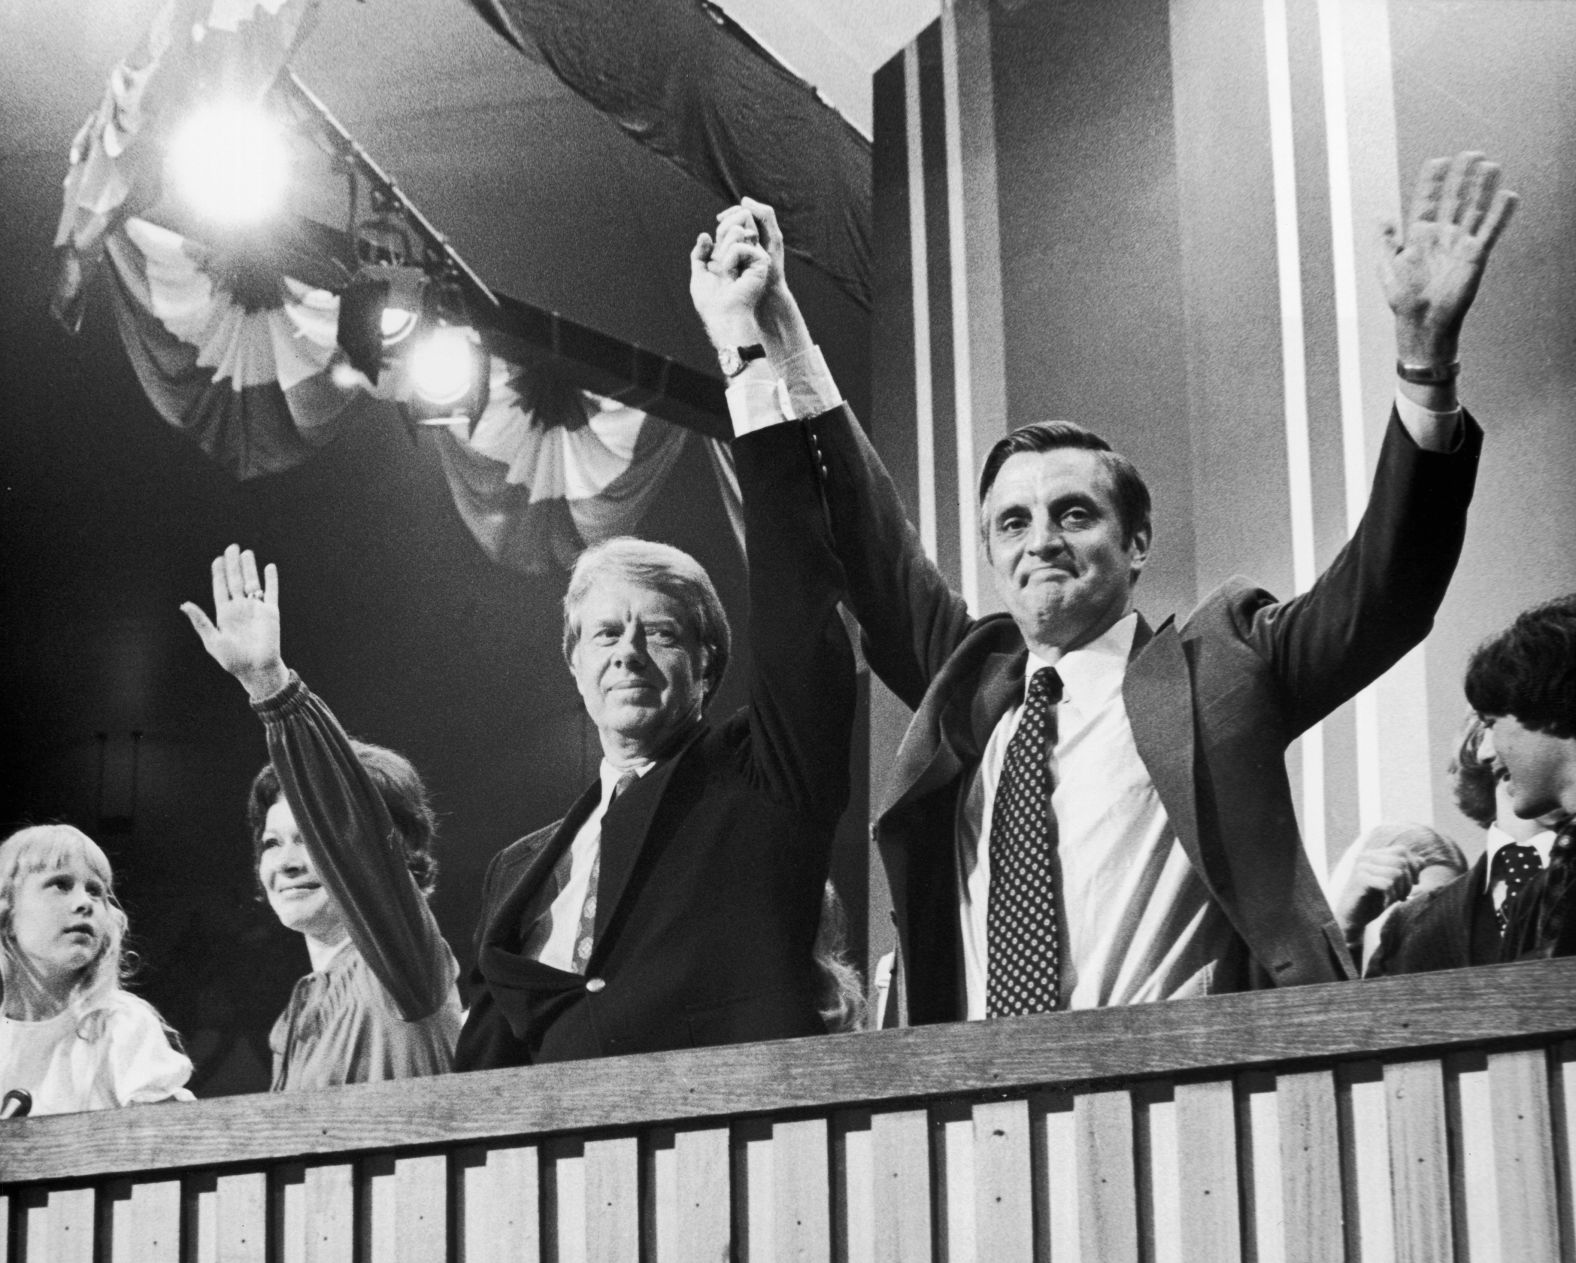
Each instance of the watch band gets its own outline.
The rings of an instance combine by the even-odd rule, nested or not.
[[[1453,361],[1445,365],[1423,365],[1411,364],[1398,360],[1396,366],[1397,375],[1402,381],[1419,385],[1438,385],[1447,384],[1456,380],[1460,372],[1460,361]]]
[[[751,362],[765,358],[766,352],[761,343],[737,347],[723,347],[718,350],[719,363],[725,376],[730,379],[738,377]]]

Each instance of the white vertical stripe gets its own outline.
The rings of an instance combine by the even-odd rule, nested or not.
[[[1331,211],[1332,252],[1347,533],[1354,531],[1366,506],[1368,476],[1357,287],[1357,271],[1347,93],[1340,0],[1318,0]],[[1365,831],[1382,821],[1382,795],[1377,692],[1371,688],[1361,692],[1355,701],[1358,831]]]
[[[1276,228],[1277,266],[1280,297],[1285,429],[1295,591],[1306,592],[1316,577],[1307,404],[1307,386],[1301,287],[1289,43],[1285,0],[1264,0],[1266,67]],[[1316,874],[1326,869],[1325,775],[1322,723],[1305,732],[1300,741],[1304,843]]]
[[[941,20],[948,211],[957,469],[956,504],[959,534],[959,590],[971,612],[980,610],[974,502],[974,432],[969,278],[967,265],[966,214],[964,195],[965,169],[962,138],[957,7],[960,0],[943,0]]]
[[[937,519],[931,350],[931,322],[928,287],[928,245],[926,231],[926,199],[921,105],[919,48],[917,39],[904,48],[905,132],[907,147],[908,198],[915,379],[915,430],[919,532],[924,552],[934,562],[937,557]]]

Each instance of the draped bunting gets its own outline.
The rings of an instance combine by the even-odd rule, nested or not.
[[[213,252],[165,228],[133,217],[109,236],[106,249],[115,281],[114,308],[123,343],[150,401],[164,418],[239,479],[281,472],[302,462],[360,417],[402,425],[400,410],[350,367],[335,344],[339,298],[281,274],[275,304],[248,311],[212,273]],[[432,427],[457,509],[478,543],[499,564],[531,574],[567,564],[587,544],[635,530],[687,444],[702,443],[709,448],[720,494],[742,550],[742,516],[726,446],[609,399],[555,383],[545,368],[518,365],[494,355],[489,403],[469,436],[466,423]]]
[[[339,297],[292,274],[290,265],[310,255],[310,237],[281,228],[266,241],[222,248],[192,240],[140,213],[157,200],[156,139],[172,102],[184,108],[202,87],[262,92],[308,27],[317,0],[166,0],[142,46],[111,75],[104,99],[73,142],[56,244],[60,267],[53,310],[68,328],[78,328],[87,279],[102,259],[109,260],[116,325],[140,383],[158,413],[239,480],[283,472],[306,460],[355,422],[406,424],[389,374],[379,391],[350,366],[336,344]],[[729,452],[722,444],[618,403],[568,386],[542,366],[516,364],[493,354],[490,402],[475,425],[430,426],[460,516],[491,559],[529,574],[569,563],[586,544],[634,531],[688,443],[707,443],[720,495],[742,551],[742,515]]]
[[[635,139],[732,203],[745,194],[770,203],[777,212],[789,249],[823,270],[864,308],[870,308],[871,154],[869,142],[819,97],[813,86],[791,74],[722,11],[703,0],[469,0],[490,24],[521,51],[534,47],[557,76]]]

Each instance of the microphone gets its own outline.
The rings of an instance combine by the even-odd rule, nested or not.
[[[0,1121],[15,1118],[24,1117],[29,1114],[33,1103],[31,1095],[27,1090],[18,1088],[8,1091],[0,1101]]]

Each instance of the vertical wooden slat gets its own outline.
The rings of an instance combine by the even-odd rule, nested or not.
[[[1149,1081],[1135,1084],[1130,1092],[1133,1114],[1134,1157],[1136,1198],[1134,1207],[1141,1254],[1148,1263],[1180,1263],[1182,1258],[1181,1199],[1174,1085],[1165,1081]]]
[[[871,1257],[878,1263],[929,1263],[932,1257],[931,1220],[930,1128],[928,1116],[924,1110],[886,1110],[874,1112],[871,1119],[872,1160],[874,1185]]]
[[[511,1263],[515,1260],[540,1258],[541,1250],[538,1148],[534,1145],[508,1145],[468,1149],[456,1155],[458,1204],[456,1238],[462,1263]]]
[[[804,1260],[822,1263],[831,1256],[829,1147],[827,1123],[824,1117],[775,1122],[773,1130],[774,1239],[776,1260]]]
[[[1341,1067],[1337,1081],[1337,1105],[1342,1150],[1344,1200],[1347,1206],[1346,1231],[1348,1257],[1365,1260],[1390,1260],[1394,1257],[1393,1204],[1384,1071],[1379,1062],[1357,1062]]]
[[[1279,1125],[1282,1221],[1285,1257],[1289,1263],[1339,1263],[1345,1256],[1344,1211],[1341,1185],[1336,1087],[1333,1073],[1329,1069],[1279,1075],[1276,1090]]]
[[[1138,1263],[1138,1230],[1132,1102],[1125,1089],[1084,1092],[1076,1098],[1075,1111],[1079,1148],[1079,1223],[1083,1257],[1103,1263]]]
[[[1505,1259],[1555,1259],[1559,1240],[1546,1053],[1542,1048],[1490,1054],[1488,1060],[1494,1121],[1494,1142],[1502,1254]]]
[[[1231,1080],[1177,1084],[1175,1091],[1182,1214],[1183,1259],[1228,1263],[1240,1259],[1240,1234],[1237,1180],[1235,1095]]]
[[[302,1228],[304,1252],[307,1263],[353,1263],[355,1241],[354,1168],[349,1162],[309,1165],[304,1171]]]
[[[273,1263],[307,1263],[305,1171],[302,1163],[282,1163],[269,1172],[270,1202],[268,1234],[270,1241],[270,1258]]]
[[[726,1127],[680,1128],[674,1135],[675,1198],[674,1251],[671,1257],[680,1262],[728,1259],[731,1229],[730,1133]]]
[[[394,1257],[399,1263],[421,1263],[446,1257],[448,1250],[448,1161],[446,1153],[418,1155],[396,1159],[394,1176],[397,1242]]]
[[[13,1263],[14,1258],[20,1254],[20,1244],[13,1232],[13,1217],[16,1212],[16,1203],[12,1195],[0,1188],[0,1263]]]
[[[966,1103],[949,1102],[935,1108],[932,1115],[934,1172],[933,1183],[937,1213],[937,1253],[948,1263],[974,1263],[977,1258],[975,1225],[976,1203],[974,1176],[974,1135],[972,1111]]]
[[[216,1188],[216,1252],[220,1263],[267,1263],[267,1180],[264,1172],[245,1172],[218,1176]]]
[[[1031,1258],[1034,1240],[1033,1223],[1033,1189],[1029,1105],[1026,1099],[979,1103],[973,1108],[977,1252],[981,1260]]]
[[[1494,1120],[1487,1060],[1481,1051],[1451,1052],[1444,1057],[1447,1138],[1449,1147],[1453,1232],[1464,1254],[1473,1263],[1505,1263],[1500,1252],[1498,1224],[1500,1216],[1497,1184],[1494,1167]]]
[[[832,1257],[838,1263],[854,1260],[864,1263],[874,1256],[875,1188],[871,1111],[864,1109],[839,1110],[831,1119],[832,1198]]]
[[[23,1238],[27,1263],[92,1263],[94,1256],[95,1213],[95,1191],[91,1187],[54,1190],[30,1200],[26,1216],[26,1229]]]
[[[1453,1246],[1442,1064],[1436,1059],[1389,1063],[1383,1072],[1389,1125],[1389,1148],[1394,1199],[1395,1256],[1399,1263],[1435,1263],[1452,1258]]]
[[[1239,1074],[1236,1083],[1237,1147],[1236,1155],[1241,1225],[1241,1254],[1257,1263],[1286,1263],[1279,1098],[1276,1076],[1260,1069]]]
[[[542,1185],[545,1202],[543,1216],[544,1254],[560,1263],[587,1263],[585,1143],[578,1138],[566,1137],[553,1140],[544,1145],[545,1168]]]
[[[109,1190],[109,1224],[110,1256],[114,1261],[135,1260],[139,1263],[179,1263],[181,1236],[181,1186],[178,1180],[121,1181]]]
[[[397,1213],[394,1157],[390,1154],[376,1154],[364,1158],[357,1164],[354,1175],[357,1184],[355,1233],[358,1254],[365,1258],[381,1261],[396,1258]]]
[[[733,1229],[736,1249],[740,1263],[771,1263],[774,1257],[774,1165],[773,1128],[770,1119],[749,1119],[735,1124],[730,1133],[733,1209]]]
[[[1037,1257],[1046,1254],[1057,1263],[1079,1259],[1081,1252],[1078,1210],[1079,1204],[1079,1148],[1074,1095],[1065,1091],[1047,1091],[1033,1097],[1031,1115],[1037,1150],[1036,1222],[1042,1227],[1037,1236]]]
[[[1576,1182],[1576,1165],[1573,1160],[1572,1145],[1576,1130],[1576,1041],[1562,1041],[1555,1047],[1550,1077],[1551,1108],[1556,1166],[1556,1188],[1560,1233],[1562,1263],[1576,1263]]]
[[[642,1135],[640,1149],[640,1228],[643,1256],[652,1263],[662,1263],[677,1258],[678,1187],[675,1128],[664,1126],[647,1129]]]
[[[217,1177],[212,1173],[196,1173],[182,1180],[182,1252],[185,1263],[212,1263],[218,1256],[217,1233]]]
[[[638,1263],[640,1251],[639,1194],[639,1149],[637,1136],[629,1135],[587,1140],[585,1147],[585,1199],[587,1252],[591,1259],[613,1263]]]

